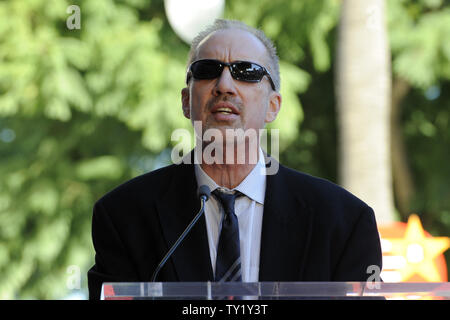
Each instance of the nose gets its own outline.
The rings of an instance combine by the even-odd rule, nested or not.
[[[233,78],[229,69],[229,67],[225,66],[221,74],[216,80],[216,82],[213,88],[213,93],[215,96],[219,96],[223,94],[234,95],[236,94],[235,80]]]

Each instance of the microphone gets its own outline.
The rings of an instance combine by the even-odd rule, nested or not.
[[[204,199],[205,203],[209,198],[211,193],[210,189],[207,185],[203,185],[199,187],[197,191],[197,195],[200,199]]]
[[[185,237],[200,218],[204,211],[205,202],[209,199],[211,193],[210,188],[206,185],[201,185],[197,190],[197,195],[201,201],[201,206],[199,211],[177,240],[170,249],[161,261],[152,275],[151,282],[155,282],[159,272],[173,253],[184,239]]]

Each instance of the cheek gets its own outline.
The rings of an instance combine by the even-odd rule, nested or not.
[[[197,118],[202,114],[205,104],[204,98],[203,100],[202,98],[202,94],[197,91],[192,90],[190,97],[191,115],[192,117]]]
[[[253,101],[249,101],[252,110],[248,110],[250,114],[247,115],[247,119],[256,125],[260,126],[258,127],[263,127],[265,122],[268,109],[268,102],[266,97],[265,99],[264,93],[260,93],[262,94],[254,97]]]
[[[211,90],[210,86],[205,83],[194,83],[191,88],[190,91],[191,103],[195,103],[196,105],[197,106],[206,104],[206,103],[211,96]]]

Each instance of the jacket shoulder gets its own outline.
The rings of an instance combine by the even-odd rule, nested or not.
[[[280,166],[280,170],[291,191],[295,194],[297,198],[308,203],[311,206],[335,212],[339,212],[348,213],[357,211],[360,212],[363,210],[371,210],[371,208],[362,200],[347,190],[335,183],[323,178],[313,176],[284,166]]]
[[[121,184],[105,194],[96,203],[124,203],[142,198],[149,199],[158,197],[161,192],[167,188],[177,168],[177,165],[169,165],[135,177]]]

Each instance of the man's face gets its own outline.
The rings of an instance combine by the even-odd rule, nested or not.
[[[261,82],[255,83],[243,82],[232,78],[229,68],[225,67],[221,75],[217,79],[199,80],[191,79],[188,87],[182,90],[183,114],[192,121],[201,121],[203,131],[212,128],[220,129],[224,135],[226,129],[262,129],[266,123],[274,121],[281,105],[281,97],[279,93],[272,90],[269,79],[265,76]],[[245,31],[237,29],[228,29],[215,32],[206,38],[199,46],[195,60],[208,59],[216,59],[224,62],[245,61],[254,62],[268,69],[268,57],[266,49],[259,39]],[[232,108],[232,113],[223,112],[221,108]]]

